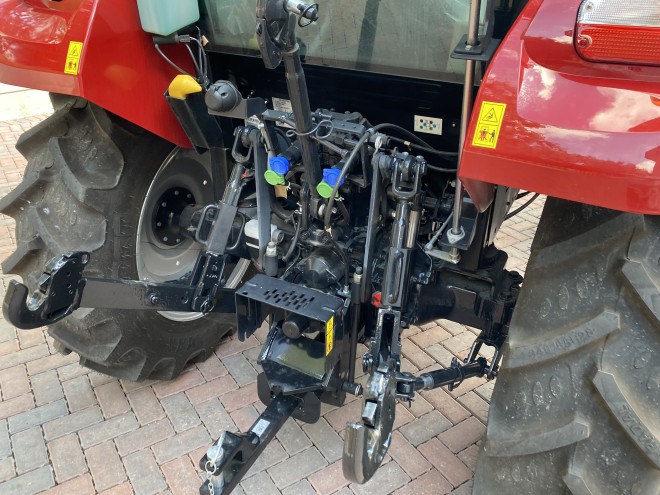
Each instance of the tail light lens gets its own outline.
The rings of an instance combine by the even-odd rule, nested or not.
[[[603,62],[614,62],[651,65],[660,65],[660,3],[656,0],[586,0],[581,3],[578,15],[575,38],[575,47],[579,54],[588,61]]]

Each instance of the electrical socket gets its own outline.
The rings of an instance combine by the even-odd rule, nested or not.
[[[418,132],[438,135],[442,135],[442,118],[432,117],[427,116],[415,115],[414,118],[414,130]]]

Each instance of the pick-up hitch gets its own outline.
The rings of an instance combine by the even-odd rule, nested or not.
[[[246,433],[237,434],[226,432],[210,447],[200,461],[200,467],[208,474],[208,479],[199,489],[201,495],[227,495],[237,486],[261,453],[300,404],[300,400],[293,396],[278,395],[267,407]]]

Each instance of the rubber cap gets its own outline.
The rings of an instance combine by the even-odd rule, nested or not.
[[[334,187],[341,174],[341,170],[334,168],[328,168],[323,170],[323,177],[324,181],[328,183],[330,186]],[[344,184],[345,178],[342,178],[340,186]]]
[[[264,177],[267,183],[274,186],[279,185],[283,185],[286,183],[283,175],[279,174],[273,170],[270,169],[265,171]]]
[[[201,92],[202,88],[193,77],[189,75],[179,74],[172,81],[169,86],[168,91],[170,97],[184,100],[188,94]]]
[[[324,180],[324,181],[319,182],[316,188],[320,196],[327,199],[328,197],[329,199],[332,194],[333,188],[333,186],[329,184]]]
[[[285,157],[281,156],[269,157],[269,168],[276,173],[281,175],[285,175],[289,171],[290,167],[290,163]]]

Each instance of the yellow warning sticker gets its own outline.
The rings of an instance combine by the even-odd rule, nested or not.
[[[484,101],[481,107],[477,124],[472,142],[473,146],[495,149],[496,148],[503,119],[507,104]]]
[[[326,324],[326,330],[325,334],[326,346],[325,355],[328,356],[332,350],[334,345],[334,314]]]
[[[79,42],[71,41],[69,44],[64,70],[65,73],[74,75],[78,74],[80,60],[83,48],[83,43]]]

